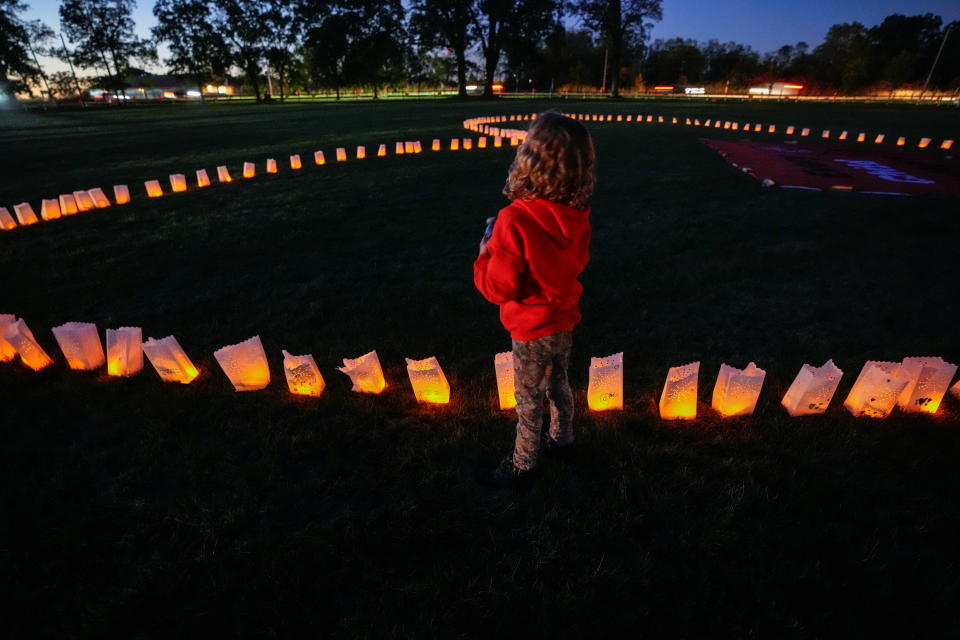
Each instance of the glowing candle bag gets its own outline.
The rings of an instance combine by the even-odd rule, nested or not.
[[[127,185],[113,185],[114,196],[114,200],[117,205],[122,205],[130,202],[130,194]]]
[[[248,162],[244,162],[243,167],[242,174],[245,179],[247,179],[255,177],[256,171],[254,163]]]
[[[596,411],[623,409],[623,352],[600,358],[593,357],[590,362],[587,400],[590,409]]]
[[[407,371],[417,403],[449,404],[450,387],[439,363],[435,357],[432,357],[417,361],[406,358]]]
[[[901,376],[907,378],[909,382],[898,398],[898,405],[903,411],[914,412],[936,413],[947,390],[957,370],[957,365],[949,363],[938,357],[908,357],[902,361],[899,372]]]
[[[20,319],[15,322],[10,323],[6,326],[3,337],[6,342],[16,350],[24,364],[35,371],[40,370],[52,364],[52,360],[41,347],[24,321]]]
[[[352,391],[379,394],[386,386],[384,375],[377,355],[375,350],[369,353],[354,359],[343,358],[344,366],[337,369],[349,377],[353,383]]]
[[[204,168],[196,171],[196,175],[197,185],[200,188],[210,186],[211,183],[207,172]]]
[[[199,372],[177,341],[175,337],[171,335],[159,340],[150,337],[142,346],[142,351],[164,382],[178,382],[182,384],[189,384],[198,376]]]
[[[267,359],[259,336],[254,336],[243,342],[221,348],[214,353],[215,358],[233,385],[236,391],[253,391],[265,388],[270,383],[270,374]]]
[[[828,360],[822,367],[814,367],[805,363],[783,398],[781,403],[792,417],[799,416],[821,414],[826,411],[834,395],[843,373],[832,361]]]
[[[26,226],[34,224],[39,221],[34,211],[29,203],[24,202],[16,205],[14,205],[14,212],[21,226]]]
[[[224,183],[228,183],[232,181],[232,178],[227,167],[225,166],[217,166],[217,174],[219,182]]]
[[[290,167],[294,170],[298,170],[302,168],[302,163],[300,155],[296,154],[290,156],[289,161],[290,159]]]
[[[898,398],[909,382],[907,378],[900,375],[900,363],[892,362],[867,361],[861,371],[844,403],[844,407],[854,416],[863,417],[883,418],[887,417],[895,406]]]
[[[699,366],[700,362],[694,362],[686,365],[670,368],[661,396],[659,406],[660,414],[663,419],[695,419],[697,410],[697,393]]]
[[[271,158],[266,160],[266,172],[269,173],[274,174],[278,172],[276,159]]]
[[[325,160],[325,156],[323,150],[319,150],[314,152],[314,160],[316,165],[324,165],[326,161]]]
[[[173,174],[169,176],[169,178],[172,192],[183,192],[187,190],[187,185],[186,178],[184,174]]]
[[[18,226],[16,222],[11,215],[8,209],[0,206],[0,229],[5,230],[12,230]]]
[[[295,356],[283,349],[283,367],[289,390],[292,394],[319,397],[325,388],[325,382],[318,368],[312,355]]]
[[[79,211],[75,197],[71,194],[61,194],[59,197],[59,205],[62,217],[65,216],[77,214]]]
[[[155,198],[160,197],[164,195],[161,187],[158,180],[151,180],[144,183],[146,192],[149,198]]]
[[[517,403],[515,393],[515,377],[512,352],[507,352],[497,353],[494,360],[495,372],[497,383],[499,403],[500,409],[506,410],[515,408]]]
[[[80,190],[72,192],[76,201],[78,210],[81,212],[89,211],[95,208],[93,201],[88,192]]]
[[[4,337],[6,329],[9,325],[14,324],[16,320],[15,316],[11,314],[0,314],[0,362],[9,362],[13,360],[16,355],[17,351]]]
[[[41,204],[41,217],[45,220],[53,220],[61,217],[59,202],[57,199],[44,199]]]
[[[69,322],[52,329],[53,334],[57,341],[71,369],[88,371],[97,369],[105,363],[104,353],[96,325],[92,323]]]
[[[88,190],[88,192],[94,203],[95,207],[99,209],[111,206],[110,202],[100,187]]]
[[[119,377],[128,377],[139,373],[143,367],[142,332],[140,327],[122,327],[115,330],[111,329],[106,329],[107,371],[108,375]]]
[[[752,361],[745,369],[741,370],[722,363],[712,396],[712,408],[725,417],[740,416],[748,416],[753,414],[765,377],[765,371],[757,367]]]

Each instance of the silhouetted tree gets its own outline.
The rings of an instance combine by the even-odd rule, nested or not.
[[[614,97],[618,97],[620,93],[621,70],[628,58],[639,58],[643,54],[646,41],[654,22],[662,19],[662,0],[578,0],[575,4],[576,10],[582,17],[586,25],[601,38],[609,53],[609,67],[611,71],[611,92]]]
[[[211,8],[209,0],[156,0],[153,11],[158,23],[151,31],[157,41],[166,44],[170,54],[164,61],[172,72],[187,74],[198,85],[202,97],[204,85],[213,78],[224,76],[230,65],[231,56],[229,48],[220,31],[215,28],[211,18]]]
[[[0,84],[5,83],[15,92],[27,89],[30,81],[42,76],[42,70],[36,63],[30,50],[31,42],[36,46],[43,44],[46,40],[52,37],[53,33],[48,27],[39,21],[25,21],[17,15],[28,9],[28,5],[17,0],[0,0]]]

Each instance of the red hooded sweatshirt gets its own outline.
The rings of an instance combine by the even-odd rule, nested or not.
[[[475,286],[487,300],[500,306],[500,320],[514,340],[527,341],[572,329],[581,318],[578,306],[583,287],[577,279],[588,263],[591,232],[589,221],[590,209],[581,210],[543,199],[529,201],[516,200],[499,212],[487,249],[474,263]]]

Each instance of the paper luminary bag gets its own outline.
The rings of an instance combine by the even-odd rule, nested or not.
[[[414,153],[418,154],[422,153],[422,147],[421,143],[418,139],[417,141],[414,141]]]
[[[400,155],[405,153],[404,147],[404,143],[398,140],[395,144],[395,155]]]
[[[179,344],[175,337],[171,335],[159,340],[150,337],[142,346],[142,351],[164,382],[178,382],[182,384],[189,384],[198,376],[199,372]]]
[[[207,171],[204,169],[200,169],[195,171],[196,175],[197,187],[200,188],[210,186],[211,182],[208,175]]]
[[[270,383],[270,372],[266,356],[259,336],[254,336],[243,342],[234,345],[226,346],[214,352],[214,356],[234,387],[236,391],[253,391],[265,388]]]
[[[11,215],[8,209],[0,206],[0,229],[5,231],[15,229],[18,225]]]
[[[900,374],[900,363],[892,362],[867,361],[861,371],[844,403],[844,407],[854,416],[863,417],[883,418],[887,417],[895,406],[898,398],[910,380]]]
[[[478,139],[478,148],[483,149],[487,148],[487,138],[485,137],[481,137],[479,138]]]
[[[587,399],[589,408],[596,411],[623,409],[623,352],[600,358],[592,357],[590,363]]]
[[[186,179],[184,174],[173,174],[169,176],[170,185],[173,192],[183,192],[187,190],[187,184]]]
[[[39,221],[34,211],[29,203],[24,202],[16,205],[14,205],[14,212],[21,226],[26,226],[34,224]]]
[[[44,220],[51,220],[60,218],[61,214],[58,199],[43,199],[41,205],[41,218]]]
[[[375,350],[355,359],[343,358],[344,366],[337,369],[349,377],[353,383],[352,391],[357,392],[380,394],[386,386],[385,378],[376,352]]]
[[[712,408],[725,417],[742,416],[748,416],[753,414],[765,377],[765,371],[758,367],[751,361],[743,371],[725,364],[721,364],[720,371],[712,394]]]
[[[898,405],[903,411],[914,412],[936,413],[946,392],[957,370],[957,365],[949,363],[938,357],[908,357],[902,361],[899,371],[900,375],[908,379],[908,383],[898,398]]]
[[[100,209],[109,207],[111,205],[109,200],[100,188],[94,188],[87,191],[88,192],[93,201],[96,208]]]
[[[127,185],[114,185],[113,187],[115,204],[120,205],[126,204],[130,202],[130,194]]]
[[[326,161],[325,160],[325,156],[323,150],[319,150],[314,152],[314,160],[316,165],[324,165]]]
[[[694,362],[686,365],[670,368],[661,396],[659,404],[660,415],[664,419],[695,419],[697,411],[697,393],[699,366],[700,362]]]
[[[274,174],[278,172],[276,160],[272,158],[266,159],[266,173]]]
[[[88,192],[80,190],[81,191],[74,191],[73,194],[76,201],[78,210],[81,212],[89,211],[95,208],[93,201]]]
[[[158,180],[149,180],[144,183],[146,192],[149,198],[153,198],[160,197],[164,195],[161,187]]]
[[[17,351],[11,344],[7,342],[4,336],[7,327],[16,322],[15,316],[11,314],[0,314],[0,362],[9,362],[13,360],[16,355]]]
[[[430,357],[422,360],[414,360],[406,358],[407,371],[417,403],[444,404],[449,403],[450,393],[450,386],[436,357]]]
[[[470,138],[464,138],[462,141],[462,148],[465,150],[471,150],[472,148],[472,139]]]
[[[386,145],[381,143],[378,147],[377,153],[377,157],[385,157],[387,153],[386,150]]]
[[[432,140],[431,149],[433,151],[440,151],[441,149],[441,143],[439,139],[434,139]]]
[[[283,367],[289,390],[292,394],[319,397],[325,388],[325,382],[318,368],[312,355],[295,356],[283,349]]]
[[[6,325],[3,336],[5,341],[16,350],[24,364],[36,372],[52,364],[52,360],[41,347],[26,324],[21,318]]]
[[[105,356],[96,325],[92,323],[69,322],[52,329],[53,334],[57,341],[71,369],[88,371],[97,369],[105,364]]]
[[[365,146],[357,146],[356,151],[356,158],[359,159],[365,159],[366,157],[366,151]]]
[[[71,194],[61,194],[59,197],[59,206],[62,216],[65,216],[77,214],[79,210],[77,204],[75,197]]]
[[[799,416],[821,414],[826,411],[836,391],[843,373],[830,359],[820,367],[814,367],[805,363],[782,399],[781,403],[791,416]]]
[[[256,171],[254,163],[248,162],[244,162],[243,166],[242,173],[243,178],[247,179],[255,177]]]
[[[413,154],[415,151],[415,144],[411,141],[406,141],[403,143],[404,153],[407,154]]]
[[[139,373],[143,367],[142,332],[140,327],[121,327],[117,329],[106,329],[107,370],[108,376],[128,377]]]
[[[496,354],[494,362],[497,383],[499,403],[500,409],[506,410],[515,408],[517,404],[515,393],[515,377],[512,352],[509,351]]]
[[[290,168],[294,170],[298,170],[302,168],[302,162],[299,154],[295,154],[290,156],[289,160],[290,162]]]
[[[227,167],[225,166],[218,166],[217,171],[218,181],[221,183],[227,183],[232,182],[232,178]]]
[[[459,148],[459,142],[460,142],[458,138],[452,138],[450,144],[450,150],[458,150]]]

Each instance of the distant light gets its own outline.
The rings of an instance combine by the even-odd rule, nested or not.
[[[684,89],[685,94],[705,94],[705,88],[701,87],[688,87]]]
[[[501,83],[496,83],[492,84],[492,89],[495,91],[501,91],[504,89],[504,85]]]
[[[784,83],[783,88],[787,89],[791,89],[802,90],[804,87],[804,85],[794,84],[785,84]]]
[[[749,89],[749,93],[754,94],[760,94],[767,95],[770,91],[768,87],[753,87]]]
[[[464,88],[466,88],[466,90],[471,91],[478,89],[478,86],[476,85],[468,85]]]
[[[164,98],[170,99],[174,99],[176,97],[174,92],[172,91],[163,91],[162,96]]]
[[[201,92],[196,90],[190,90],[188,91],[187,92],[187,96],[192,97],[201,97]]]
[[[665,85],[663,86],[654,86],[654,91],[672,91],[675,87],[671,85],[669,86]]]

